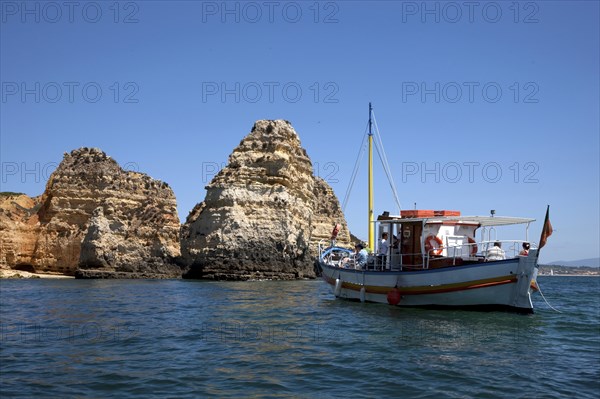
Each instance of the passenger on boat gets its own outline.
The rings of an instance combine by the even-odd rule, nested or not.
[[[487,261],[500,260],[504,260],[506,257],[504,250],[501,247],[501,243],[499,242],[495,242],[493,246],[488,252],[486,258]]]
[[[522,245],[523,249],[519,254],[521,256],[528,256],[530,247],[530,245],[528,242],[524,242]]]
[[[389,247],[389,243],[387,242],[388,236],[389,236],[387,232],[383,232],[385,233],[382,233],[382,237],[379,243],[379,249],[378,254],[383,255],[387,255],[388,253]]]
[[[387,260],[387,256],[389,249],[389,245],[388,240],[387,242],[389,236],[387,232],[383,232],[381,240],[379,241],[377,258],[379,263],[381,264],[381,268],[385,270]]]
[[[363,268],[366,266],[368,258],[368,253],[367,251],[361,243],[357,243],[355,246],[356,255],[355,256],[356,267],[359,268]]]
[[[342,260],[341,267],[346,268],[352,268],[361,269],[365,267],[367,263],[368,259],[368,252],[360,242],[355,245],[355,252],[352,257],[347,257]]]

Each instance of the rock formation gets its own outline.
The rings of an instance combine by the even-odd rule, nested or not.
[[[32,268],[32,256],[35,248],[36,240],[36,235],[39,227],[37,213],[40,206],[39,197],[31,198],[24,194],[14,193],[0,193],[0,269],[7,269],[11,268],[28,270],[29,272]]]
[[[288,279],[314,277],[315,273],[313,265],[319,239],[328,239],[335,222],[343,225],[338,241],[349,244],[349,234],[337,199],[325,181],[314,178],[312,164],[297,135],[290,123],[282,120],[262,120],[256,122],[250,134],[244,138],[230,156],[228,165],[220,171],[208,185],[206,198],[191,211],[181,231],[182,256],[191,268],[185,277],[215,279]]]
[[[21,244],[22,250],[16,261],[3,256],[8,266],[15,266],[17,262],[28,263],[38,272],[58,272],[69,274],[77,273],[77,277],[175,277],[181,274],[180,268],[173,265],[175,258],[179,256],[179,222],[174,194],[167,184],[153,179],[144,174],[122,170],[114,160],[98,149],[81,148],[65,155],[62,162],[50,177],[40,201],[39,208],[21,224],[32,225],[34,248],[29,244]],[[18,247],[15,243],[31,243],[31,235],[24,234],[24,238],[15,238],[10,241],[13,247]]]
[[[342,224],[338,244],[349,245],[350,237],[339,203],[330,186],[323,180],[314,176],[312,164],[295,131],[287,121],[257,121],[251,132],[231,154],[228,165],[208,184],[206,198],[191,211],[184,226],[180,226],[174,194],[168,185],[143,174],[123,170],[114,160],[98,149],[81,148],[65,155],[63,161],[49,179],[42,196],[34,198],[12,193],[3,193],[0,197],[0,267],[39,272],[62,273],[84,278],[179,277],[182,269],[174,264],[184,261],[189,266],[187,276],[215,279],[289,279],[315,277],[313,262],[322,240],[327,246],[334,223]]]

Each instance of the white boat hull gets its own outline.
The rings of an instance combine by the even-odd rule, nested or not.
[[[416,271],[402,271],[390,272],[355,270],[336,267],[320,261],[323,279],[330,285],[335,297],[388,304],[388,293],[397,287],[401,297],[398,306],[415,307],[419,306],[432,307],[470,307],[496,309],[501,308],[528,313],[533,313],[531,295],[537,275],[536,251],[532,250],[528,257],[519,257],[507,260],[487,262],[469,265]]]

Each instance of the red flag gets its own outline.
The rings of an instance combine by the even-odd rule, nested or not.
[[[549,219],[549,205],[548,205],[546,214],[543,228],[538,248],[538,250],[542,248],[546,243],[548,237],[552,235],[553,231],[553,229]]]

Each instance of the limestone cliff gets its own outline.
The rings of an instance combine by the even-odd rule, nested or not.
[[[65,155],[61,163],[48,181],[38,209],[27,222],[34,225],[35,237],[33,249],[21,255],[22,262],[29,262],[37,272],[60,272],[73,275],[79,266],[77,276],[82,277],[173,277],[180,274],[180,269],[171,264],[180,253],[179,244],[179,222],[174,194],[166,184],[151,178],[145,174],[123,170],[117,162],[98,149],[82,148]],[[14,266],[15,262],[7,262],[7,266]]]
[[[0,269],[7,269],[12,268],[29,270],[32,269],[32,257],[35,246],[37,233],[39,225],[38,221],[37,212],[40,206],[39,197],[31,198],[24,194],[10,193],[0,193]]]
[[[339,239],[350,241],[337,200],[330,187],[322,180],[315,181],[312,164],[297,135],[290,123],[282,120],[262,120],[256,122],[250,134],[244,138],[230,156],[228,165],[220,171],[208,185],[206,198],[191,211],[182,229],[182,256],[191,268],[186,277],[216,279],[287,279],[315,277],[313,264],[319,238],[328,238],[334,223],[343,222],[345,232]]]
[[[330,185],[320,177],[316,177],[313,191],[315,196],[313,219],[313,233],[311,239],[313,246],[313,250],[318,247],[318,243],[322,242],[326,245],[330,243],[331,234],[335,223],[339,223],[341,227],[336,241],[336,245],[351,246],[351,239],[349,230],[340,204]]]

